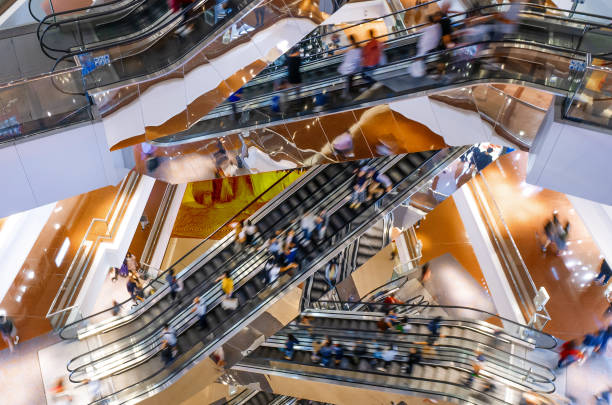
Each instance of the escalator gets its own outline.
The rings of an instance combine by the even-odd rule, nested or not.
[[[309,279],[305,288],[305,302],[317,301],[329,291],[333,287],[347,277],[355,270],[376,254],[385,246],[390,242],[390,226],[392,222],[387,216],[375,224],[355,241],[350,245],[339,255],[332,260],[337,267],[330,276],[330,269],[331,262],[327,264],[324,268],[317,271]]]
[[[149,321],[136,321],[132,327],[127,321],[140,318],[134,315],[122,320],[112,319],[101,328],[95,327],[87,329],[80,336],[109,329],[112,334],[114,325],[123,322],[125,326],[115,329],[115,336],[125,336],[73,359],[70,365],[72,381],[82,381],[93,378],[110,380],[114,389],[97,402],[123,403],[131,399],[141,398],[169,384],[214,350],[221,343],[226,342],[280,296],[292,289],[318,269],[393,208],[449,161],[454,160],[465,152],[465,148],[443,150],[435,153],[427,152],[374,160],[369,163],[389,175],[395,184],[394,190],[377,200],[369,202],[354,211],[345,204],[351,189],[353,169],[357,167],[356,162],[320,167],[300,182],[300,186],[282,195],[272,203],[264,215],[259,216],[256,223],[261,233],[261,240],[266,239],[277,229],[287,229],[297,210],[320,210],[326,208],[329,220],[325,237],[319,243],[305,244],[300,250],[299,258],[300,266],[293,274],[285,273],[272,285],[266,286],[258,274],[267,258],[266,252],[249,248],[227,257],[232,244],[231,236],[219,242],[200,262],[193,265],[185,274],[194,277],[198,272],[202,282],[182,296],[180,305],[157,309],[155,315],[144,307],[142,312],[153,319]],[[160,359],[158,339],[161,325],[167,321],[179,332],[180,355],[171,366],[164,368]],[[227,267],[222,264],[228,262],[235,258],[232,274],[239,305],[234,312],[226,312],[220,306],[222,291],[212,280]],[[208,328],[203,331],[197,330],[195,315],[191,313],[189,303],[194,295],[200,295],[208,304]],[[74,338],[78,333],[78,329],[89,320],[67,326],[62,336],[67,337],[69,330]],[[166,299],[163,294],[154,298],[153,305]]]
[[[524,353],[538,346],[538,342],[548,349],[556,345],[555,339],[541,332],[532,330],[492,315],[463,307],[463,316],[450,315],[459,308],[423,305],[415,305],[421,310],[418,316],[411,315],[405,324],[403,332],[382,332],[377,325],[383,316],[378,305],[378,312],[350,312],[335,310],[309,310],[302,313],[309,318],[309,325],[293,323],[272,337],[234,367],[230,373],[240,382],[240,372],[259,373],[296,378],[316,379],[332,384],[366,387],[376,390],[392,390],[406,394],[444,399],[452,402],[480,404],[518,404],[523,392],[550,393],[554,391],[555,373],[546,366],[526,360]],[[333,359],[329,366],[323,366],[312,359],[312,341],[321,341],[327,337],[344,348],[343,357]],[[427,325],[434,317],[443,314],[439,336],[433,346],[426,343],[430,335]],[[282,350],[290,332],[298,341],[293,359],[288,360]],[[375,353],[392,346],[398,352],[395,358],[386,365]],[[407,360],[412,349],[421,351],[422,360],[409,372]],[[367,352],[355,358],[352,348],[359,339]],[[482,371],[468,383],[475,362],[484,363]],[[345,306],[336,302],[328,302],[323,305],[332,308]],[[501,328],[483,320],[483,318],[496,323],[503,323],[506,328]],[[483,352],[486,359],[476,359]],[[522,330],[516,334],[515,327]],[[537,338],[527,337],[536,334]]]
[[[220,105],[187,131],[156,139],[154,144],[161,145],[226,135],[242,131],[281,127],[285,123],[358,108],[395,100],[419,93],[449,89],[486,82],[511,83],[535,87],[565,97],[580,82],[581,74],[569,66],[572,60],[585,60],[588,53],[607,59],[612,48],[612,30],[607,26],[542,13],[525,12],[515,32],[501,40],[483,40],[461,44],[450,50],[432,52],[424,56],[416,56],[416,44],[419,33],[414,31],[419,26],[389,35],[385,45],[386,64],[373,70],[371,75],[378,82],[372,87],[362,76],[357,78],[355,89],[349,97],[346,93],[346,78],[338,74],[338,67],[344,57],[336,51],[333,56],[327,51],[309,55],[302,68],[303,82],[298,93],[295,89],[273,91],[274,83],[285,75],[284,70],[275,65],[263,71],[245,86],[242,100],[235,103],[239,116],[235,120],[230,103]],[[411,77],[408,69],[418,60],[423,60],[431,73],[441,61],[447,65],[442,76]],[[459,29],[465,21],[465,13],[451,17],[452,22]],[[496,10],[495,6],[487,6],[476,11],[483,14]],[[279,110],[277,100],[286,100]],[[540,9],[552,12],[557,9],[542,7]]]
[[[257,1],[245,0],[201,0],[190,3],[177,13],[171,13],[165,0],[144,1],[138,0],[127,2],[114,1],[85,8],[51,14],[41,19],[38,30],[41,48],[44,53],[58,62],[78,56],[85,65],[94,60],[94,67],[84,78],[86,89],[98,88],[125,81],[146,78],[150,75],[183,72],[205,63],[239,45],[250,42],[257,33],[288,19],[308,20],[310,29],[321,22],[321,14],[317,12],[298,16],[298,10],[305,7],[300,2],[286,3],[282,0]],[[297,38],[288,37],[289,42],[301,38],[300,34]],[[296,30],[300,31],[302,27],[295,26]],[[265,18],[259,21],[262,14]]]

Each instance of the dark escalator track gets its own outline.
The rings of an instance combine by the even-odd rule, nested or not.
[[[264,305],[294,287],[343,249],[344,245],[364,232],[374,223],[407,197],[415,186],[431,176],[438,167],[448,160],[457,158],[465,150],[457,149],[434,153],[428,152],[375,160],[370,163],[386,172],[394,182],[394,191],[376,201],[369,202],[357,210],[350,209],[346,203],[346,197],[350,194],[352,173],[356,163],[326,166],[324,170],[330,169],[344,173],[343,181],[328,182],[323,185],[324,197],[315,196],[303,189],[290,195],[297,198],[295,206],[285,205],[286,214],[277,209],[277,217],[266,215],[266,219],[256,222],[262,231],[270,235],[279,217],[288,221],[285,217],[293,209],[327,209],[329,214],[328,228],[324,238],[316,244],[307,244],[300,249],[299,259],[300,267],[293,273],[284,273],[273,285],[264,285],[258,274],[267,258],[267,254],[250,250],[244,255],[234,271],[235,295],[239,301],[239,307],[231,313],[220,307],[221,295],[217,285],[212,288],[208,287],[204,297],[209,303],[209,327],[203,331],[197,330],[194,314],[184,311],[171,322],[179,334],[180,355],[171,367],[163,368],[155,339],[159,335],[158,322],[154,328],[148,328],[149,337],[134,338],[131,342],[139,342],[119,353],[113,352],[113,346],[106,347],[106,358],[83,365],[73,373],[72,379],[99,378],[111,376],[116,392],[104,398],[112,403],[122,403],[128,399],[139,397],[160,384],[166,384],[205,355],[210,354],[220,340],[229,338],[264,310]],[[87,353],[82,358],[87,359]]]

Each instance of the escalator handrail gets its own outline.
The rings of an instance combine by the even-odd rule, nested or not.
[[[261,198],[276,186],[286,179],[295,169],[286,170],[286,173],[252,200],[229,219],[220,226],[203,240],[178,259],[156,278],[148,282],[143,289],[151,286],[155,282],[160,282],[165,284],[165,277],[171,269],[172,269],[183,260],[202,246],[213,236],[230,224]],[[60,336],[62,335],[62,331],[73,325],[81,323],[85,320],[102,314],[112,309],[111,307],[91,315],[80,320],[64,326],[60,331]],[[119,304],[124,305],[133,300],[129,298]],[[158,294],[162,290],[158,290]],[[167,289],[167,285],[166,287],[163,289]]]
[[[87,367],[89,364],[104,360],[104,359],[115,356],[116,352],[110,353],[100,358],[94,360],[90,360],[90,363],[79,366],[73,370],[71,370],[70,365],[74,360],[90,354],[95,351],[102,349],[104,347],[111,346],[120,340],[129,339],[139,332],[134,332],[134,333],[127,335],[112,342],[109,342],[102,346],[80,355],[69,361],[68,366],[69,371],[75,371],[80,368]],[[244,270],[239,274],[241,275],[240,279],[235,279],[235,290],[238,291],[242,285],[250,280],[252,276],[250,271]],[[175,317],[183,317],[181,318],[189,317],[194,318],[190,315],[190,311],[183,312],[183,308],[179,308]],[[206,280],[197,285],[189,291],[193,292],[203,287],[209,282]],[[346,168],[337,172],[330,180],[330,181],[334,179],[339,175],[345,172],[346,170],[351,168],[351,166],[347,166]],[[339,186],[339,188],[346,187],[352,181],[352,177],[342,182],[343,184]],[[212,305],[209,305],[209,310],[219,304],[221,298],[221,294]],[[156,334],[154,330],[141,340],[149,339]],[[240,254],[244,256],[250,255],[243,250]],[[281,218],[273,225],[276,225],[283,220]],[[161,315],[159,315],[149,322],[150,324]],[[291,221],[288,225],[291,227],[295,223]],[[315,196],[318,192],[314,192],[310,197]],[[257,268],[263,261],[254,267]],[[340,200],[345,196],[340,195]],[[393,156],[393,160],[399,158]],[[130,346],[130,350],[132,350],[134,346]],[[224,265],[221,265],[220,268],[224,268]],[[246,279],[247,280],[241,283],[241,281]],[[310,209],[315,211],[315,208]],[[227,260],[232,260],[233,257]],[[307,179],[308,182],[311,179]],[[316,206],[321,203],[317,203]],[[289,228],[285,230],[286,232]],[[253,265],[249,266],[253,267]]]
[[[462,365],[468,367],[460,368],[464,371],[473,372],[471,369],[472,363],[468,362],[460,357],[459,354],[455,355],[451,354],[436,354],[436,358],[422,353],[422,360],[437,361],[441,363],[419,363],[419,365],[428,365],[444,367],[452,367],[456,364]],[[519,376],[505,375],[501,374],[498,369],[485,368],[485,371],[489,374],[488,379],[496,381],[505,380],[511,382],[511,384],[505,383],[503,384],[517,390],[522,390],[522,388],[529,390],[534,388],[524,384],[520,381],[513,380]],[[548,381],[540,381],[534,380],[534,382],[541,385],[552,385],[552,388],[549,386],[548,391],[537,391],[546,394],[553,393],[556,388],[552,380],[545,379]],[[310,348],[302,345],[297,345],[294,347],[300,351],[299,347],[302,347],[301,351],[310,352]],[[274,343],[266,343],[261,346],[268,347],[277,347],[281,345]],[[368,353],[360,358],[365,358],[376,359],[372,354]],[[292,360],[280,359],[270,359],[274,361],[282,361],[291,364]],[[525,369],[525,375],[531,376],[534,374]],[[407,358],[407,354],[399,353],[399,357]],[[397,358],[393,361],[402,362],[402,360]],[[452,363],[444,366],[443,362]],[[519,371],[514,373],[520,375]],[[523,387],[518,389],[516,386]],[[267,357],[266,360],[271,361]],[[352,370],[359,372],[360,370]]]
[[[363,330],[359,330],[360,337],[368,337],[372,336],[376,342],[384,342],[389,345],[402,344],[403,346],[420,345],[416,342],[404,341],[398,341],[393,337],[406,336],[422,336],[425,340],[429,335],[424,333],[408,332],[401,334],[394,334],[373,330],[369,331]],[[556,375],[550,367],[536,362],[499,348],[490,346],[487,342],[476,342],[480,345],[495,350],[518,360],[542,369],[544,373],[548,373],[550,377],[530,371],[530,375],[536,375],[543,379],[537,382],[543,383],[556,381]],[[314,326],[297,324],[292,327],[295,329],[306,331],[309,335],[311,332],[324,331],[325,336],[337,337],[353,339],[357,336],[351,336],[347,338],[347,333],[350,329],[331,326]],[[435,348],[446,348],[460,350],[468,350],[468,349],[453,343],[437,343]],[[444,337],[449,337],[453,339],[467,341],[474,341],[464,336],[447,335]],[[508,363],[510,367],[519,368],[519,366],[494,357],[488,357],[495,360],[499,363]],[[284,332],[281,331],[272,336],[284,336]],[[464,320],[446,319],[448,321],[453,321],[464,322]],[[428,320],[427,318],[419,318],[417,319]]]
[[[162,386],[175,377],[179,377],[197,361],[208,352],[212,349],[207,345],[196,354],[188,359],[169,375],[165,377],[163,381],[152,383],[157,387]],[[411,173],[415,173],[430,162],[435,159],[439,152],[445,153],[443,162],[451,158],[455,158],[457,153],[464,153],[464,148],[456,148],[448,151],[436,151],[416,167]],[[118,395],[120,392],[128,390],[136,386],[140,385],[146,380],[153,379],[165,369],[161,369],[148,376],[142,380],[127,386],[110,394],[94,403],[101,404],[109,397]],[[288,288],[292,288],[294,283],[289,283],[288,285],[284,285],[277,289],[275,294],[271,294],[262,301],[258,306],[264,307],[271,301],[274,296],[286,291]],[[223,331],[215,337],[216,341],[223,341],[236,327]],[[215,331],[224,326],[226,322],[221,322],[209,332],[208,336],[215,336]],[[402,185],[410,175],[394,184],[393,190],[396,190],[398,186]],[[386,196],[392,194],[392,192],[373,200],[372,205]],[[136,397],[140,397],[144,393],[135,393]],[[235,310],[233,314],[237,314],[241,307]],[[428,169],[428,174],[436,168]],[[437,167],[442,162],[435,162]],[[401,198],[395,195],[395,199]],[[422,179],[420,176],[419,184]],[[364,225],[358,225],[359,228]]]
[[[238,366],[247,368],[264,370],[268,372],[281,374],[284,373],[294,375],[300,375],[312,378],[317,378],[327,380],[334,380],[343,382],[351,382],[359,384],[359,386],[368,386],[389,388],[394,389],[394,386],[372,382],[365,379],[361,380],[352,379],[348,381],[346,376],[340,376],[332,374],[324,375],[298,369],[285,370],[273,369],[272,367],[252,364]],[[513,405],[513,404],[492,396],[473,386],[468,387],[457,382],[437,380],[437,379],[422,377],[417,377],[406,375],[398,375],[396,378],[417,380],[436,384],[436,383],[459,388],[465,388],[493,398],[497,403],[501,403],[505,405]],[[451,398],[458,400],[463,404],[480,405],[480,402],[474,402],[470,397],[464,398],[461,395],[453,393],[443,393],[421,388],[401,386],[401,390],[420,393],[431,395],[436,397]],[[350,370],[360,373],[373,374],[383,376],[388,376],[387,372],[382,372],[375,370],[369,370],[366,372],[358,370]]]
[[[499,319],[504,322],[510,323],[516,326],[530,331],[531,332],[546,336],[553,340],[554,344],[552,347],[539,347],[546,349],[553,349],[557,346],[558,342],[557,338],[549,334],[526,325],[523,325],[517,322],[493,313],[483,310],[464,306],[446,305],[420,304],[415,307],[426,308],[455,309],[472,311],[477,312]],[[339,301],[320,301],[322,300],[316,302],[325,304],[327,303],[332,304],[349,305],[360,304],[363,302]],[[406,304],[385,304],[387,305],[401,307],[406,306]],[[384,304],[369,303],[365,302],[362,304],[375,305],[386,305]]]
[[[57,12],[53,12],[45,16],[41,19],[34,14],[32,8],[32,0],[28,0],[28,7],[30,14],[34,20],[38,23],[44,22],[47,18],[54,18],[62,15],[67,14],[99,8],[120,3],[126,0],[112,0],[98,4],[68,10]],[[131,0],[128,4],[132,3],[136,3],[143,2],[143,0]]]

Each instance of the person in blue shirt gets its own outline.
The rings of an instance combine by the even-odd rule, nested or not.
[[[325,367],[329,367],[331,364],[333,353],[333,352],[330,341],[325,341],[322,347],[318,350],[318,355],[321,360],[321,365]]]
[[[284,358],[287,360],[292,360],[294,353],[295,349],[295,345],[299,343],[298,339],[293,335],[288,333],[288,337],[286,342],[284,351],[285,355]]]

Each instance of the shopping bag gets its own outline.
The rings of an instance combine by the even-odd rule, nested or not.
[[[238,299],[232,298],[224,297],[221,303],[222,308],[225,310],[235,310],[238,306]]]

